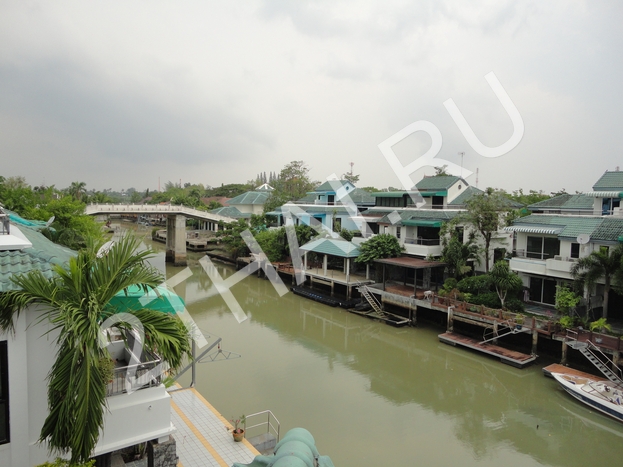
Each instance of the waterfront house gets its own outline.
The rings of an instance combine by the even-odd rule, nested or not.
[[[366,232],[366,225],[365,220],[361,215],[362,211],[374,205],[374,199],[367,191],[357,188],[347,180],[331,180],[322,184],[302,198],[292,203],[288,203],[266,214],[276,217],[278,226],[285,225],[285,217],[288,213],[292,215],[294,224],[311,224],[313,219],[323,226],[327,231],[338,232],[342,230],[361,231],[368,235],[374,232]]]
[[[15,319],[15,332],[0,332],[0,466],[29,467],[50,459],[46,446],[38,443],[40,431],[48,414],[47,399],[47,376],[56,358],[56,338],[58,334],[47,321],[40,321],[37,306],[30,306]],[[149,380],[141,389],[128,393],[123,382],[129,361],[128,352],[122,341],[113,341],[109,346],[110,354],[119,361],[112,380],[107,387],[107,409],[104,416],[104,427],[94,451],[93,456],[103,455],[122,448],[157,439],[161,442],[168,442],[169,436],[174,430],[171,420],[170,396],[157,377]],[[66,266],[75,252],[51,242],[40,233],[29,227],[12,223],[4,212],[0,212],[0,293],[10,290],[16,286],[11,280],[11,276],[37,270],[47,278],[53,277],[53,265]],[[144,355],[140,361],[147,368],[155,363],[157,359]]]
[[[527,298],[536,304],[554,306],[556,286],[572,283],[570,270],[576,260],[600,249],[607,249],[617,245],[623,241],[623,212],[620,206],[620,198],[623,193],[623,171],[607,172],[594,184],[592,192],[580,195],[563,195],[529,206],[533,214],[516,220],[506,231],[513,232],[515,236],[513,256],[510,262],[511,269],[519,274],[528,292]],[[609,297],[609,317],[623,319],[623,298],[611,289]],[[588,307],[599,310],[603,300],[603,279],[585,297]]]

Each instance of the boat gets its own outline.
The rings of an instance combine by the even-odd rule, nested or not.
[[[623,385],[606,380],[596,380],[581,376],[552,372],[551,374],[567,393],[587,405],[623,423]]]

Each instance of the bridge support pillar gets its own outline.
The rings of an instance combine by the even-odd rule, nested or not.
[[[175,266],[187,266],[186,241],[186,218],[182,215],[168,215],[166,227],[167,232],[165,261],[171,263]]]

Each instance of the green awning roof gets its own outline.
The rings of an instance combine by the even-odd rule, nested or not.
[[[445,191],[426,192],[424,191],[419,194],[423,197],[442,196],[447,196],[447,191],[443,190]]]
[[[313,240],[300,247],[300,250],[307,252],[311,252],[346,258],[355,258],[359,256],[360,252],[358,246],[351,242],[341,239],[320,238],[322,239]]]
[[[376,197],[393,198],[397,198],[402,197],[405,195],[409,194],[411,192],[401,191],[394,191],[390,192],[379,192],[371,193],[372,196]],[[414,195],[418,193],[416,192],[412,192]]]
[[[400,223],[405,226],[411,226],[432,227],[441,227],[443,222],[439,220],[431,220],[415,219],[411,219],[409,220],[404,220]]]
[[[118,312],[126,312],[137,311],[141,309],[150,309],[167,313],[174,314],[183,312],[185,307],[184,301],[174,292],[163,286],[159,286],[145,294],[141,286],[132,286],[127,289],[127,294],[122,291],[115,295],[106,305],[106,309]]]

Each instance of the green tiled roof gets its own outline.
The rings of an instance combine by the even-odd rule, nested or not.
[[[594,199],[586,195],[580,194],[573,195],[569,194],[563,194],[558,196],[535,203],[528,206],[529,210],[553,209],[568,210],[586,210],[592,212]]]
[[[593,191],[623,191],[623,171],[606,171],[602,176],[593,186]]]
[[[363,204],[369,204],[374,205],[375,199],[373,195],[366,191],[360,188],[356,188],[349,193],[349,197],[354,203],[358,205]]]
[[[230,205],[263,205],[266,201],[270,195],[270,191],[249,191],[233,198],[226,202]]]
[[[423,191],[433,191],[446,190],[456,183],[457,181],[462,180],[465,185],[468,185],[461,177],[455,176],[434,176],[424,178],[415,185],[418,190]]]
[[[579,234],[588,234],[592,239],[596,239],[595,234],[604,221],[609,219],[602,217],[574,216],[565,216],[543,215],[534,214],[516,220],[513,224],[513,226],[529,225],[542,226],[558,227],[562,229],[558,235],[560,237],[576,239]],[[603,240],[612,241],[616,241],[618,236],[610,238],[601,238]],[[606,233],[604,231],[603,237]]]
[[[602,218],[602,223],[593,231],[591,235],[591,239],[611,242],[616,241],[623,235],[623,219],[619,218],[614,218],[610,216]]]
[[[341,257],[350,258],[358,257],[360,253],[359,248],[352,242],[341,239],[320,238],[320,239],[313,240],[300,247],[301,250]]]
[[[450,206],[464,206],[466,201],[470,199],[474,195],[483,193],[483,191],[475,187],[467,186],[461,193],[448,204]]]
[[[330,180],[332,181],[327,181],[322,184],[314,189],[315,194],[316,193],[323,192],[331,192],[335,193],[336,189],[331,185],[337,186],[337,190],[338,189],[343,186],[350,183],[346,180]]]
[[[14,283],[9,279],[15,274],[25,274],[31,271],[38,270],[47,278],[51,278],[54,274],[53,269],[54,265],[58,264],[64,266],[68,264],[70,258],[76,255],[75,251],[69,249],[53,243],[40,233],[30,228],[20,225],[19,229],[32,244],[32,247],[21,250],[12,250],[0,251],[0,292],[16,289]]]
[[[400,215],[401,221],[408,221],[423,220],[445,222],[451,220],[459,214],[459,211],[436,210],[428,209],[408,209],[400,211],[396,210],[396,212]],[[391,222],[389,217],[393,211],[385,214],[377,223],[390,224]]]
[[[223,207],[214,209],[209,211],[211,213],[235,219],[244,218],[250,218],[252,214],[248,213],[243,213],[239,211],[237,207],[231,206]]]

